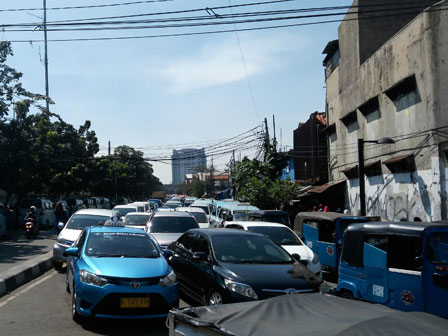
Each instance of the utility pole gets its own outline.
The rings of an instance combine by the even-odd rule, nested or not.
[[[108,141],[108,155],[111,155],[111,141]]]
[[[46,104],[47,114],[50,110],[49,109],[49,89],[48,68],[48,50],[47,29],[47,12],[46,1],[48,0],[43,0],[44,16],[43,22],[44,38],[44,56],[45,76],[45,86],[46,100]]]
[[[273,131],[274,135],[273,142],[273,152],[276,153],[277,151],[277,143],[276,134],[275,119],[275,115],[273,115]]]

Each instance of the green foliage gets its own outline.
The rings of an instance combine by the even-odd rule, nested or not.
[[[207,189],[207,182],[205,181],[200,180],[197,176],[193,176],[193,177],[190,183],[185,183],[178,188],[177,193],[191,196],[196,197],[201,197],[206,193]]]
[[[288,180],[284,181],[278,180],[285,163],[276,161],[273,156],[267,155],[266,161],[250,160],[246,157],[236,165],[235,182],[237,189],[237,196],[239,200],[247,201],[261,209],[276,209],[284,202],[288,200],[293,199],[299,194],[299,187]]]

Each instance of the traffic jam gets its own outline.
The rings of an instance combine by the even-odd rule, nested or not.
[[[158,199],[115,206],[112,210],[100,209],[81,209],[74,213],[60,231],[53,249],[54,266],[59,272],[66,263],[66,289],[71,300],[71,316],[79,324],[90,323],[98,318],[129,319],[167,318],[171,335],[233,334],[246,334],[247,321],[254,318],[253,329],[263,321],[284,319],[290,316],[281,313],[285,308],[289,315],[296,309],[296,324],[313,318],[311,312],[304,313],[303,302],[309,301],[308,308],[327,306],[320,314],[336,314],[359,305],[365,316],[381,313],[386,316],[396,312],[426,312],[425,316],[436,317],[446,326],[448,294],[448,223],[400,222],[379,222],[376,218],[355,216],[330,212],[301,212],[291,221],[287,212],[276,210],[261,210],[246,203],[230,200],[199,199],[182,196],[174,196],[164,203]],[[255,307],[272,311],[267,315],[251,315]],[[198,320],[209,322],[201,327],[208,332],[198,330]],[[410,315],[403,315],[406,323],[415,318]],[[231,316],[231,326],[225,326],[227,315]],[[335,320],[340,321],[340,316],[332,316]],[[354,315],[352,323],[358,322]]]

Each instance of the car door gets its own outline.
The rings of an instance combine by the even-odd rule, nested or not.
[[[73,284],[74,279],[74,275],[77,271],[76,266],[77,261],[78,263],[79,257],[71,256],[70,256],[67,259],[67,276],[68,282],[70,286]],[[83,247],[87,236],[87,231],[85,228],[72,246],[73,247],[78,247],[79,252],[78,256],[80,256]]]
[[[180,237],[172,246],[173,256],[170,261],[170,263],[177,276],[178,281],[181,293],[186,295],[196,300],[201,299],[195,295],[194,286],[192,282],[190,271],[191,255],[193,249],[194,239],[195,233],[187,232]]]
[[[213,265],[211,255],[210,244],[206,236],[198,232],[194,237],[194,242],[189,264],[189,274],[192,281],[192,287],[195,293],[195,296],[201,298],[200,303],[207,304],[207,296],[211,289],[216,287],[216,276],[213,270]],[[205,259],[195,258],[195,253],[202,253],[208,257]]]

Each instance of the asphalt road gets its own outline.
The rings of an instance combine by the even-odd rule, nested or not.
[[[72,321],[70,309],[71,301],[70,296],[65,289],[65,269],[62,274],[52,270],[6,296],[0,298],[0,334],[9,336],[42,335],[65,335],[69,336],[82,335],[168,335],[168,331],[165,325],[165,319],[151,320],[95,320],[87,326],[81,326]]]

